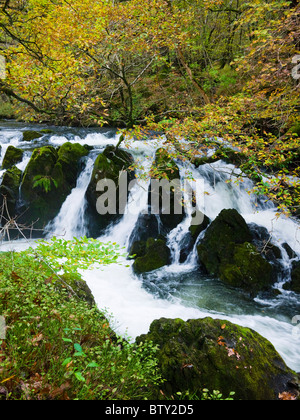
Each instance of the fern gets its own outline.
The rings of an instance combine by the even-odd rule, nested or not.
[[[37,188],[40,187],[43,191],[47,193],[51,191],[52,187],[51,187],[53,184],[56,189],[58,186],[58,185],[57,181],[50,176],[36,175],[33,180],[34,181],[33,186],[33,188]]]

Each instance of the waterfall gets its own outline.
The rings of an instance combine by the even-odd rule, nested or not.
[[[92,270],[81,272],[92,292],[99,308],[106,309],[112,320],[112,325],[117,333],[130,337],[133,341],[137,335],[147,333],[152,320],[163,317],[187,319],[209,317],[225,319],[237,324],[254,329],[269,340],[291,368],[300,372],[300,360],[299,355],[300,335],[293,334],[295,326],[291,321],[294,316],[300,314],[300,302],[299,295],[283,290],[281,286],[290,275],[292,260],[287,254],[283,244],[288,244],[296,253],[295,260],[300,258],[300,229],[293,219],[283,216],[277,217],[275,206],[264,198],[247,194],[253,185],[251,181],[238,182],[235,176],[238,172],[237,168],[222,161],[204,165],[197,168],[187,162],[177,162],[179,168],[182,186],[186,179],[194,187],[193,180],[200,179],[203,183],[202,195],[197,202],[198,207],[212,222],[224,208],[235,208],[244,218],[248,224],[254,224],[267,229],[272,238],[272,242],[280,248],[282,255],[280,262],[285,269],[280,283],[276,285],[282,293],[276,297],[258,297],[254,300],[247,299],[240,291],[228,287],[218,280],[199,273],[196,248],[197,242],[193,244],[185,261],[181,263],[181,250],[187,246],[189,235],[189,229],[194,208],[185,189],[183,193],[186,204],[184,220],[167,234],[167,243],[171,251],[171,264],[141,276],[135,275],[132,269],[132,261],[122,257],[118,264],[96,267]],[[47,226],[47,237],[60,236],[66,239],[88,235],[87,227],[85,194],[91,178],[94,161],[90,154],[86,161],[84,168],[78,177],[76,185],[64,202],[58,215]],[[117,242],[127,250],[133,233],[138,229],[139,217],[147,212],[149,179],[140,178],[130,191],[126,209],[122,218],[108,228],[98,240]],[[118,143],[119,135],[93,132],[76,134],[69,132],[66,128],[62,128],[48,138],[48,144],[58,147],[67,141],[90,145],[93,149],[92,155],[102,152],[106,145]],[[163,138],[144,141],[130,140],[127,144],[127,150],[133,155],[137,165],[137,175],[151,167],[157,148],[162,146]],[[29,156],[29,146],[20,140],[22,135],[21,130],[0,130],[0,142],[2,146],[2,158],[9,143],[27,150],[19,169],[24,170]],[[205,234],[203,231],[197,241]],[[2,245],[1,251],[7,249]],[[234,182],[228,183],[231,178]]]
[[[61,236],[65,239],[71,239],[75,237],[87,236],[87,226],[85,218],[85,212],[86,206],[85,195],[91,176],[93,170],[94,160],[88,157],[84,170],[81,173],[78,178],[76,187],[71,192],[63,204],[59,213],[54,220],[47,225],[45,229],[48,238]]]

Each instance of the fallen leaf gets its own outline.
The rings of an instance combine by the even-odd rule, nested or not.
[[[221,327],[222,331],[223,330],[226,328],[226,324],[223,324]]]
[[[37,346],[38,346],[38,343],[44,338],[42,333],[37,334],[36,337],[35,335],[31,341],[32,345]]]
[[[283,393],[279,393],[278,398],[281,400],[295,400],[298,398],[295,395],[289,392],[281,392]]]
[[[228,356],[231,357],[233,355],[235,355],[235,353],[234,349],[228,349]]]

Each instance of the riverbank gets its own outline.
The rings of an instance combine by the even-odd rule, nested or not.
[[[6,328],[5,339],[0,340],[0,400],[21,400],[92,399],[151,399],[157,392],[157,387],[161,380],[157,365],[156,350],[151,344],[134,345],[117,336],[111,328],[104,312],[99,310],[92,301],[90,295],[84,292],[84,283],[78,288],[78,282],[71,282],[73,292],[55,275],[49,266],[32,257],[27,256],[23,253],[1,253],[0,258],[1,287],[0,294],[0,313],[5,319]]]

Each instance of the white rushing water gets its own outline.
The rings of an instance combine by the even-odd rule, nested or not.
[[[192,252],[184,264],[179,262],[180,244],[188,230],[193,207],[187,207],[187,217],[168,235],[168,243],[172,253],[172,264],[147,275],[144,279],[135,275],[132,270],[132,261],[123,259],[118,263],[82,272],[83,276],[91,290],[99,308],[104,309],[112,315],[113,325],[116,331],[133,339],[143,333],[147,333],[152,320],[163,317],[189,319],[209,316],[228,320],[240,325],[252,328],[271,341],[288,365],[295,370],[300,371],[300,358],[299,354],[300,338],[299,328],[292,321],[293,316],[300,315],[299,296],[286,291],[276,299],[249,301],[214,279],[200,278],[197,272],[197,262],[196,253]],[[226,183],[235,167],[220,161],[213,164],[203,165],[197,169],[187,164],[179,164],[182,181],[187,176],[202,180],[204,187],[203,195],[198,203],[200,209],[212,220],[225,208],[235,208],[240,212],[247,222],[266,227],[272,236],[272,242],[282,248],[282,243],[287,243],[300,257],[300,236],[299,227],[292,219],[276,216],[276,210],[272,204],[248,194],[247,190],[251,188],[251,182],[235,183]],[[66,239],[87,234],[86,223],[84,216],[85,202],[85,194],[93,168],[93,159],[89,158],[77,181],[77,185],[66,200],[57,216],[47,227],[49,237],[63,234]],[[149,179],[138,181],[130,192],[126,211],[121,220],[113,226],[99,239],[104,242],[109,241],[116,242],[127,249],[131,233],[134,231],[139,214],[147,208]],[[152,162],[156,148],[161,145],[162,139],[144,142],[132,141],[128,143],[129,150],[141,166],[148,170]],[[102,133],[89,133],[84,137],[74,136],[71,141],[89,145],[101,150],[108,144],[117,144],[119,137],[109,138]],[[22,145],[19,134],[1,132],[8,145],[11,138],[17,147]],[[69,140],[62,134],[50,136],[49,143],[58,146]],[[293,308],[290,314],[280,308],[283,300],[290,302]],[[29,245],[15,242],[14,247],[20,249]],[[291,264],[287,259],[281,263]],[[2,250],[8,249],[2,245]]]
[[[68,241],[74,237],[81,237],[87,235],[87,226],[85,218],[85,208],[86,210],[85,193],[90,181],[94,163],[94,159],[88,158],[85,168],[81,173],[78,178],[76,187],[71,192],[63,204],[59,213],[53,221],[52,221],[46,226],[45,231],[48,232],[47,237],[49,239],[53,237],[61,236]]]

